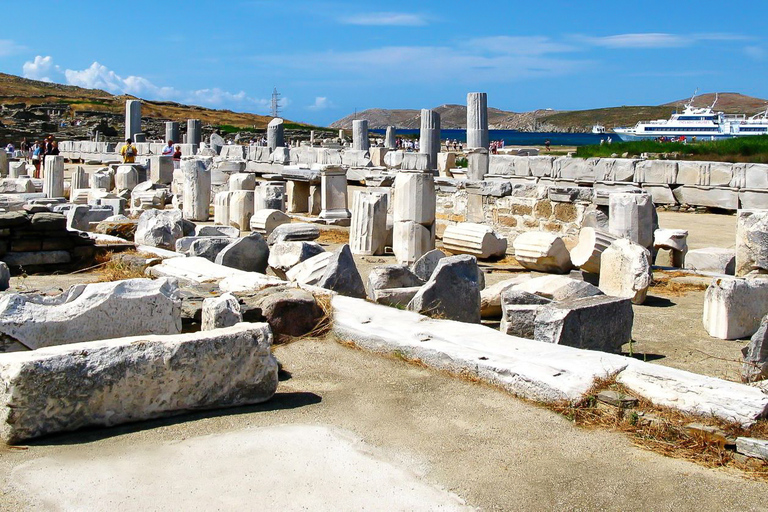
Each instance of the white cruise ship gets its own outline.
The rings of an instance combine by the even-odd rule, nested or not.
[[[743,114],[728,114],[713,111],[718,98],[710,107],[693,107],[694,96],[686,105],[682,113],[674,113],[669,120],[660,120],[644,122],[639,122],[632,128],[614,128],[614,131],[622,141],[652,140],[662,137],[673,139],[701,140],[713,140],[747,136],[768,135],[768,109],[748,118]]]

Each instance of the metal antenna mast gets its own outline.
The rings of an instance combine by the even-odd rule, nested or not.
[[[271,117],[276,118],[280,116],[280,107],[279,103],[280,95],[275,87],[273,90],[271,102]]]

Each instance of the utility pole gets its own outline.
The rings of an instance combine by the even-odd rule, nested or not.
[[[271,102],[271,115],[274,119],[280,117],[280,107],[279,102],[280,94],[275,87],[273,90]]]

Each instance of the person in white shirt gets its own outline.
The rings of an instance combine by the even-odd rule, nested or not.
[[[174,142],[171,140],[169,140],[166,146],[163,148],[162,153],[163,156],[173,156],[174,152]]]

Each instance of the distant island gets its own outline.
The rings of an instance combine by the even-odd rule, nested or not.
[[[624,106],[585,110],[563,111],[544,109],[518,113],[489,107],[488,112],[489,125],[491,129],[537,132],[589,133],[595,124],[601,124],[609,130],[616,126],[631,126],[642,120],[667,119],[676,108],[681,108],[690,98],[686,98],[655,106]],[[353,119],[368,119],[370,129],[377,129],[393,126],[402,129],[418,129],[420,125],[420,111],[415,109],[379,109],[375,108],[361,111],[343,118],[331,124],[332,128],[351,129]],[[737,93],[726,92],[718,94],[717,110],[727,113],[741,113],[751,115],[764,110],[768,107],[768,100],[748,96]],[[441,129],[466,129],[466,106],[449,104],[434,108],[441,116]],[[694,106],[710,106],[715,98],[715,93],[698,95],[694,102]]]

